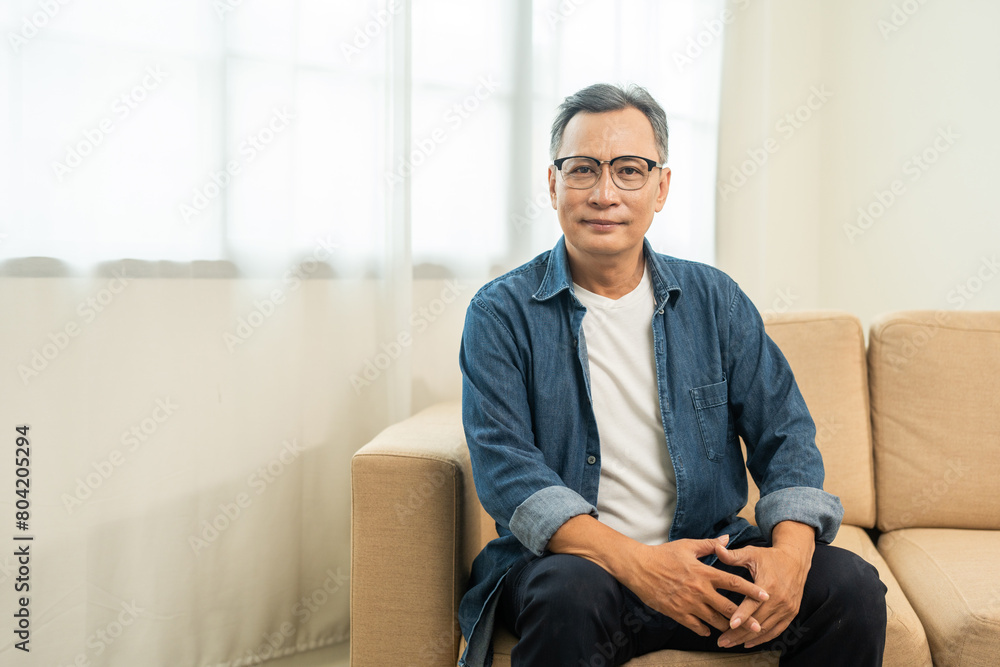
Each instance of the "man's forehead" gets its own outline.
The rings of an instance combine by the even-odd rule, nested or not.
[[[649,120],[640,110],[629,107],[618,111],[600,112],[579,112],[571,118],[564,131],[562,148],[601,150],[626,150],[649,152],[656,149],[655,133]]]

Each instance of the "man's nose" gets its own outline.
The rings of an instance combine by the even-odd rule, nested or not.
[[[614,183],[611,177],[611,164],[600,164],[601,171],[599,175],[598,181],[593,187],[591,193],[591,201],[602,206],[607,206],[615,204],[620,201],[620,194],[618,188]]]

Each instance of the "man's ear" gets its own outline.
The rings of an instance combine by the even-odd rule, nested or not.
[[[660,212],[664,205],[669,191],[670,182],[672,173],[669,167],[664,166],[661,170],[660,180],[659,178],[655,207],[655,212]]]
[[[556,169],[554,165],[549,165],[548,170],[548,178],[550,199],[553,210],[557,210],[556,183]]]

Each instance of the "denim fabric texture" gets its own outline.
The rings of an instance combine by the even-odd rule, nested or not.
[[[553,249],[482,287],[468,307],[460,354],[463,377],[463,420],[477,492],[483,507],[495,520],[499,537],[489,543],[475,559],[467,591],[460,604],[459,621],[468,645],[459,665],[477,667],[491,664],[490,642],[503,575],[515,564],[544,554],[550,537],[566,520],[583,513],[595,516],[601,463],[600,441],[591,402],[588,360],[582,325],[586,309],[575,296],[564,242],[562,238]],[[769,537],[771,529],[782,520],[794,520],[815,527],[818,541],[829,543],[835,536],[844,511],[838,498],[822,490],[824,469],[815,441],[815,427],[786,359],[766,333],[757,309],[732,279],[711,266],[654,253],[646,241],[644,251],[656,301],[652,325],[660,412],[677,484],[677,504],[668,539],[714,538],[728,533],[732,542]],[[736,515],[747,503],[747,469],[762,493],[754,512],[759,529]],[[738,437],[748,445],[745,465]]]

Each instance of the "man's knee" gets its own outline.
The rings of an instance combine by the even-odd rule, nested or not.
[[[838,624],[858,630],[865,628],[884,630],[886,619],[885,595],[886,589],[875,567],[853,552],[826,545],[817,545],[817,556],[813,562],[813,568],[816,572],[818,593],[827,598],[825,604],[834,607],[831,611],[837,615]]]
[[[543,557],[529,567],[521,584],[525,603],[542,604],[552,612],[576,615],[592,610],[617,612],[623,602],[623,597],[619,584],[606,570],[584,558],[566,554],[552,554]]]
[[[605,667],[619,663],[619,654],[627,639],[621,628],[621,616],[625,597],[618,582],[600,566],[580,557],[562,554],[552,554],[529,563],[517,583],[518,613],[514,629],[521,639],[515,649],[519,653],[535,656],[545,654],[544,646],[558,645],[561,657],[576,656],[572,664],[580,663],[589,667]]]

